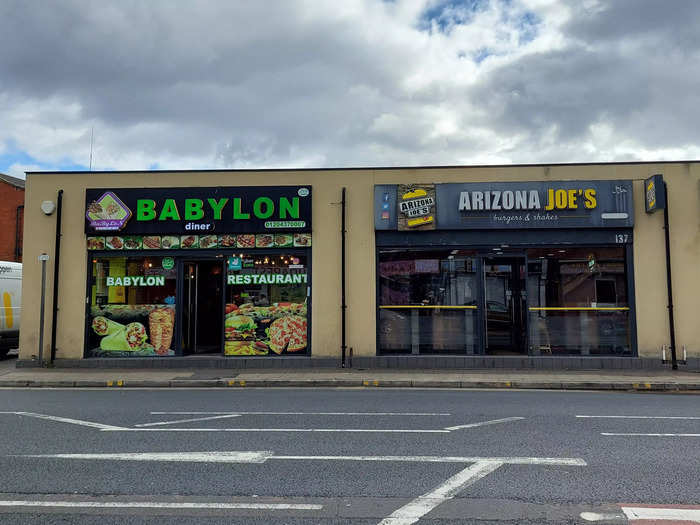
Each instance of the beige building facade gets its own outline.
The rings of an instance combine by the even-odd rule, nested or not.
[[[344,311],[347,358],[351,347],[355,366],[540,366],[619,367],[661,366],[662,348],[670,344],[663,208],[648,214],[646,205],[661,207],[662,181],[649,189],[644,182],[660,173],[667,189],[676,348],[679,360],[686,351],[688,366],[697,368],[700,357],[700,271],[700,163],[692,162],[461,167],[230,171],[89,172],[27,173],[24,216],[24,267],[20,365],[36,362],[39,352],[42,254],[48,254],[43,349],[44,359],[52,355],[52,316],[57,213],[41,205],[62,199],[54,363],[67,366],[169,366],[187,360],[195,366],[333,366],[341,361]],[[343,187],[345,191],[345,265],[341,258]],[[343,267],[346,286],[346,309],[341,308]]]

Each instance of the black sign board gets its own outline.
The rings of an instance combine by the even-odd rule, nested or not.
[[[623,180],[586,180],[582,181],[540,181],[455,183],[435,184],[435,201],[430,201],[435,219],[431,225],[432,229],[443,230],[530,229],[560,228],[631,228],[634,223],[632,182]],[[375,230],[402,230],[401,224],[402,212],[400,187],[389,185],[375,186]]]
[[[246,186],[240,187],[143,188],[86,189],[85,231],[89,234],[115,232],[127,234],[178,234],[290,232],[311,232],[312,197],[310,186]]]
[[[648,213],[652,213],[657,210],[666,208],[666,190],[662,174],[656,174],[644,181],[645,203],[645,211]]]

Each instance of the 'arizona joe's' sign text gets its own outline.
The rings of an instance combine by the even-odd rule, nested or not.
[[[249,233],[293,231],[300,232],[311,232],[311,188],[307,186],[281,186],[259,187],[166,188],[90,189],[86,190],[86,233],[117,231],[127,234],[209,233]]]

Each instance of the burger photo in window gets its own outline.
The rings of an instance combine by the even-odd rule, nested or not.
[[[241,341],[254,340],[257,326],[252,318],[246,315],[238,315],[233,312],[226,315],[225,326],[225,341]]]

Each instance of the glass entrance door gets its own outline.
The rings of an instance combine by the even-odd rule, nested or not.
[[[223,279],[222,275],[223,267],[221,261],[184,262],[183,313],[183,323],[182,346],[183,354],[221,353],[222,343],[222,287]]]
[[[484,259],[485,307],[485,319],[486,323],[485,338],[486,353],[493,355],[518,355],[527,353],[526,342],[526,316],[525,257],[494,257]]]

